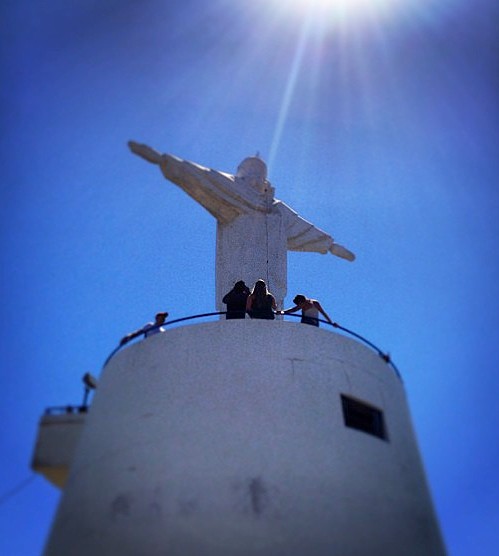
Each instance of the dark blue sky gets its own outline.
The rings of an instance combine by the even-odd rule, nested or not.
[[[151,167],[128,153],[125,142],[132,138],[201,164],[232,173],[243,158],[258,151],[271,164],[269,177],[281,199],[358,255],[353,265],[326,255],[290,253],[287,304],[298,291],[319,298],[334,320],[363,334],[391,354],[403,374],[416,431],[443,532],[450,555],[494,555],[499,548],[498,421],[499,269],[497,259],[499,228],[498,158],[499,9],[492,0],[397,1],[393,17],[353,17],[333,25],[277,8],[278,1],[185,0],[181,2],[53,0],[41,3],[21,0],[3,2],[1,24],[1,284],[2,302],[1,367],[0,497],[28,476],[38,417],[46,406],[81,402],[80,377],[86,370],[98,375],[103,361],[123,334],[143,324],[160,308],[177,317],[213,310],[215,223],[209,215]],[[0,554],[30,556],[41,551],[59,495],[39,477],[0,507]]]

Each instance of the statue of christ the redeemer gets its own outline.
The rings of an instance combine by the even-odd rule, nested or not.
[[[235,175],[213,170],[168,154],[162,154],[148,146],[131,141],[128,144],[132,152],[159,166],[165,178],[182,188],[186,193],[198,202],[217,219],[216,259],[216,305],[218,310],[223,310],[222,299],[238,280],[243,280],[250,286],[260,278],[265,280],[269,289],[275,296],[278,308],[282,308],[287,288],[287,250],[325,253],[329,252],[350,261],[355,259],[354,254],[334,241],[332,237],[305,220],[284,203],[274,197],[274,189],[267,180],[267,167],[259,157],[246,158],[239,166]]]

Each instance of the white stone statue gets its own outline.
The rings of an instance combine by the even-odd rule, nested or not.
[[[258,157],[247,158],[241,162],[235,175],[213,170],[168,154],[162,154],[146,145],[130,141],[128,144],[132,152],[152,163],[158,165],[166,178],[180,187],[214,216],[217,222],[216,259],[216,308],[223,311],[222,298],[238,280],[244,280],[250,287],[260,278],[265,280],[269,289],[275,296],[278,308],[282,308],[287,288],[287,250],[325,253],[329,252],[350,261],[355,259],[354,254],[334,241],[332,237],[305,220],[284,203],[274,197],[274,189],[267,180],[267,169],[265,163]]]

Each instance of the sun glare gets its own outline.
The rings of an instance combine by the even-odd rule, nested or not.
[[[411,0],[268,0],[270,4],[280,11],[285,12],[289,15],[302,16],[306,15],[314,19],[326,19],[332,22],[342,22],[365,18],[366,16],[380,18],[390,15],[404,4],[408,4]]]
[[[332,67],[327,61],[328,52],[334,52],[336,63],[336,84],[348,83],[355,79],[360,102],[357,106],[369,119],[372,115],[370,91],[370,73],[366,67],[365,50],[361,39],[367,37],[366,41],[375,40],[382,45],[381,51],[385,52],[384,30],[399,22],[410,21],[415,17],[427,17],[436,4],[446,4],[451,0],[250,0],[260,3],[268,15],[268,20],[278,27],[280,33],[295,32],[294,54],[291,60],[285,85],[283,89],[269,153],[268,166],[270,170],[279,153],[281,141],[284,134],[293,105],[295,94],[304,74],[304,68],[306,64],[309,90],[319,91],[322,72],[318,69],[323,66]],[[311,105],[318,98],[315,93],[308,98]],[[309,107],[302,104],[300,111],[305,114]],[[307,71],[315,66],[317,71]],[[334,36],[334,47],[331,40]]]

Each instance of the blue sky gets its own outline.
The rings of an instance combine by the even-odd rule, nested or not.
[[[499,230],[499,100],[499,7],[491,0],[393,0],[372,10],[340,16],[331,10],[317,17],[281,0],[142,1],[48,0],[44,3],[21,0],[2,3],[0,68],[1,74],[1,291],[2,297],[1,366],[0,497],[30,476],[29,466],[39,417],[46,406],[81,402],[81,377],[87,370],[98,376],[102,363],[124,333],[143,325],[158,310],[168,310],[172,318],[210,311],[214,308],[215,223],[211,216],[149,165],[128,153],[125,142],[130,138],[219,170],[234,172],[241,159],[258,151],[268,163],[277,196],[358,255],[353,264],[326,255],[289,253],[287,304],[298,291],[319,299],[335,321],[362,334],[391,354],[403,375],[418,439],[445,541],[451,556],[496,554],[499,548],[498,416],[499,272],[497,257]],[[28,556],[41,552],[58,500],[58,492],[38,477],[25,488],[0,504],[0,554]]]

